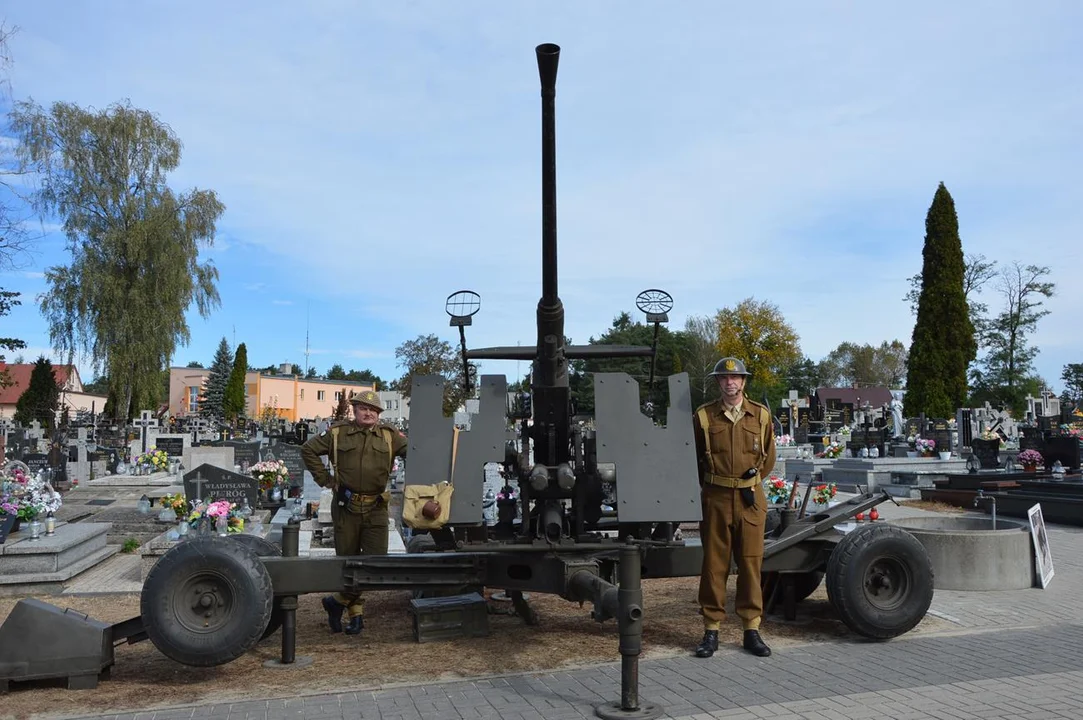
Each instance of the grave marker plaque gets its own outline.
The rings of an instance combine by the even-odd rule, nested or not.
[[[183,437],[160,437],[156,438],[156,448],[165,451],[168,456],[173,457],[180,457],[183,455],[184,441]]]
[[[258,479],[230,471],[205,463],[184,475],[183,482],[186,498],[190,501],[201,499],[225,500],[240,505],[243,500],[247,499],[249,506],[255,509],[258,499]]]
[[[49,467],[49,460],[48,455],[40,453],[31,453],[23,456],[22,460],[28,467],[32,475],[36,475],[38,471],[44,470]]]
[[[930,421],[931,423],[931,439],[935,441],[935,452],[950,452],[952,449],[952,431],[947,421],[942,419],[934,419]]]
[[[271,451],[275,458],[285,464],[290,474],[290,488],[303,487],[305,469],[301,453],[301,448],[296,445],[281,443],[277,443]]]
[[[243,467],[246,462],[248,467],[260,461],[259,443],[245,442],[226,442],[225,446],[234,447],[234,463]]]

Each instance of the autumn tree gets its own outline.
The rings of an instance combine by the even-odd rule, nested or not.
[[[101,111],[85,110],[71,103],[55,102],[48,111],[31,102],[19,102],[10,116],[20,168],[37,172],[39,187],[32,200],[37,212],[61,219],[72,263],[46,269],[47,291],[41,295],[41,312],[48,321],[52,346],[69,357],[85,352],[97,370],[105,372],[119,417],[130,417],[135,405],[146,407],[157,401],[159,371],[167,365],[178,344],[190,341],[186,313],[193,304],[203,318],[218,306],[217,271],[211,262],[199,262],[199,249],[212,246],[217,221],[225,208],[212,190],[175,193],[167,184],[167,175],[179,165],[182,144],[170,128],[149,112],[121,102]]]
[[[964,262],[954,202],[944,184],[940,183],[926,216],[926,233],[923,251],[922,282],[916,321],[909,353],[906,389],[904,404],[906,415],[913,417],[922,412],[931,417],[952,417],[967,399],[967,368],[976,356],[977,344],[964,289]]]
[[[247,351],[245,343],[240,343],[236,349],[229,378],[226,386],[224,404],[225,416],[231,421],[245,414],[246,406],[246,396]]]
[[[889,343],[885,341],[878,347],[868,344],[859,345],[851,342],[843,342],[822,361],[821,374],[824,382],[831,386],[842,387],[856,387],[879,386],[891,388],[900,386],[905,379],[907,363],[907,349],[899,340],[894,340]]]
[[[456,411],[468,397],[464,386],[463,369],[460,356],[447,341],[440,340],[435,334],[420,335],[413,340],[406,341],[396,348],[395,354],[398,366],[404,369],[403,375],[394,382],[391,389],[396,390],[406,397],[410,396],[413,378],[428,375],[441,375],[444,380],[444,397],[443,408],[445,415],[450,415]],[[472,372],[476,372],[476,365],[471,363]]]
[[[747,298],[732,308],[725,308],[717,312],[718,339],[715,346],[720,357],[733,356],[744,361],[748,370],[752,373],[746,393],[758,402],[764,393],[779,396],[779,384],[786,370],[803,357],[796,331],[788,324],[777,306],[769,302]],[[768,398],[770,402],[776,402],[776,398]]]
[[[974,400],[980,402],[986,401],[1014,409],[1019,414],[1024,409],[1026,393],[1032,392],[1034,367],[1033,363],[1039,349],[1029,345],[1027,337],[1034,332],[1040,319],[1050,313],[1043,307],[1044,300],[1054,295],[1055,285],[1045,279],[1051,273],[1050,268],[1032,265],[1023,266],[1017,262],[1001,269],[997,289],[1004,302],[1003,310],[988,322],[981,344],[988,350],[973,372]]]
[[[19,424],[26,425],[35,420],[39,421],[44,428],[54,429],[56,425],[56,413],[59,405],[60,389],[55,376],[53,364],[42,355],[34,365],[27,387],[17,400],[13,419]]]

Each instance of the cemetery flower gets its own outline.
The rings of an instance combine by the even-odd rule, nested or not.
[[[789,489],[785,480],[773,475],[764,482],[764,488],[767,499],[771,503],[780,503],[786,501],[789,497]]]
[[[142,454],[137,457],[136,464],[151,466],[160,471],[168,468],[168,454],[163,450],[156,449]]]
[[[159,499],[159,503],[162,507],[171,509],[179,515],[183,514],[187,507],[187,502],[182,494],[168,494]]]
[[[826,504],[837,495],[837,487],[834,482],[829,484],[822,484],[814,487],[812,497],[813,501],[819,504]]]
[[[225,500],[209,501],[191,501],[192,509],[187,518],[190,526],[198,530],[202,530],[213,527],[218,518],[225,518],[227,522],[227,532],[234,533],[244,532],[244,520],[238,513],[236,504]]]
[[[987,429],[982,431],[981,435],[981,439],[986,440],[999,440],[1000,436],[996,433]]]
[[[0,470],[0,507],[4,514],[13,514],[23,521],[31,521],[40,515],[57,512],[62,504],[61,496],[41,477],[28,475],[23,468],[16,466],[10,469]]]
[[[822,458],[835,459],[841,457],[845,449],[845,448],[841,443],[833,442],[827,446],[823,452],[817,454],[817,457]]]
[[[249,467],[248,471],[250,475],[258,479],[260,489],[264,491],[270,490],[277,486],[283,486],[287,484],[290,476],[287,467],[284,462],[276,460],[268,460],[259,462]]]
[[[1038,451],[1031,449],[1026,449],[1019,453],[1017,457],[1018,462],[1024,465],[1038,465],[1043,463],[1044,458]]]
[[[930,456],[934,454],[936,444],[935,440],[920,438],[915,439],[915,446],[918,452],[925,456]]]
[[[785,434],[780,436],[776,437],[776,446],[782,447],[791,446],[795,444],[794,440],[791,435]]]

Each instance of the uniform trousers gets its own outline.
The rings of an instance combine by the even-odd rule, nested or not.
[[[739,490],[704,483],[701,493],[703,516],[700,526],[703,559],[698,598],[702,611],[706,630],[718,630],[725,617],[725,602],[727,581],[733,556],[738,572],[736,587],[735,610],[745,630],[759,629],[763,608],[761,579],[764,545],[764,526],[766,518],[766,497],[758,482],[754,488],[755,506],[750,508],[744,504]]]
[[[337,556],[367,555],[386,555],[388,551],[389,520],[387,503],[379,499],[363,502],[358,512],[339,506],[337,502],[332,503],[332,518],[334,529],[335,550]],[[363,615],[363,600],[360,594],[346,593],[334,593],[334,600],[347,607],[350,618]]]

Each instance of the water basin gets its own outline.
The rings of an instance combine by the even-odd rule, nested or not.
[[[1029,526],[1026,522],[998,517],[994,530],[991,517],[946,515],[933,517],[915,517],[892,520],[891,524],[906,530],[925,546],[933,565],[935,589],[972,591],[1023,589],[1032,587],[1034,583],[1034,560]]]

